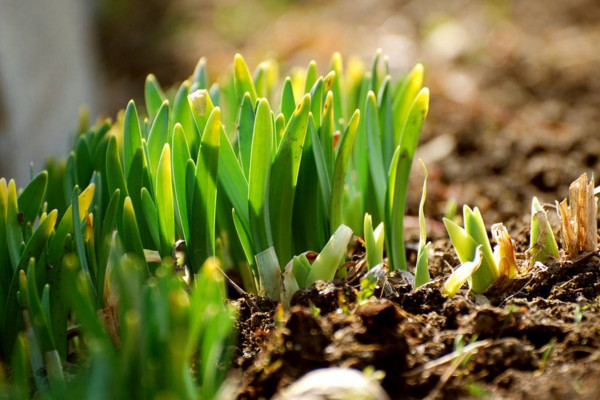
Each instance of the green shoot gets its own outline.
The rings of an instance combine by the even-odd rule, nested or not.
[[[420,235],[415,272],[415,288],[429,282],[431,279],[429,272],[428,263],[429,251],[431,243],[427,242],[426,229],[426,222],[424,212],[424,206],[426,197],[427,185],[427,170],[422,160],[419,160],[424,172],[424,180],[422,194],[419,206],[419,219]]]
[[[471,265],[461,269],[461,274],[466,273],[463,271],[471,271],[473,274],[470,284],[471,290],[475,293],[482,293],[498,276],[498,268],[494,258],[491,247],[480,212],[476,207],[473,211],[466,204],[463,209],[463,218],[465,222],[465,228],[462,228],[452,221],[444,218],[444,222],[454,248],[460,261],[464,265]],[[480,255],[476,256],[477,249],[479,249]],[[473,263],[478,264],[477,267],[473,267]],[[479,257],[483,258],[478,261]]]
[[[547,215],[536,196],[532,198],[531,214],[530,239],[530,246],[528,250],[528,257],[531,264],[538,262],[544,263],[550,259],[558,259],[559,255],[557,243],[551,226],[547,218]]]
[[[370,269],[383,262],[384,237],[383,222],[380,223],[375,230],[373,230],[371,214],[366,213],[364,220],[364,231],[367,261],[367,265]]]
[[[473,260],[464,262],[456,269],[452,273],[442,286],[442,294],[447,297],[451,297],[455,295],[460,288],[467,280],[471,279],[474,274],[481,266],[483,259],[481,253],[481,245],[477,245]]]
[[[408,188],[408,180],[414,155],[419,139],[422,127],[428,111],[429,99],[429,90],[425,88],[419,92],[411,106],[400,140],[393,157],[388,175],[385,209],[386,245],[391,269],[407,270],[404,237],[404,216],[406,204],[406,196]]]

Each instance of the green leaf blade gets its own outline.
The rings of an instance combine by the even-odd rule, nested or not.
[[[255,251],[261,252],[266,250],[273,245],[273,241],[271,232],[269,208],[269,189],[273,143],[273,120],[269,104],[266,99],[261,99],[258,104],[252,139],[251,157],[250,162],[248,188],[248,199],[249,221],[252,234]]]
[[[271,213],[271,225],[274,245],[280,264],[284,265],[292,256],[292,234],[291,230],[294,198],[302,154],[302,149],[306,136],[311,99],[310,95],[306,95],[297,108],[287,126],[278,148],[275,160],[271,169],[271,177],[269,197],[269,204]]]

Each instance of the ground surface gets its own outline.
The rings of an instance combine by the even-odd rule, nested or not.
[[[159,76],[183,76],[191,70],[199,52],[207,56],[214,71],[230,63],[232,53],[242,49],[252,64],[272,49],[287,63],[305,65],[313,57],[323,65],[333,50],[368,58],[381,46],[397,71],[405,71],[417,61],[425,62],[432,101],[419,153],[429,167],[427,216],[438,222],[449,200],[480,207],[487,224],[504,221],[522,253],[527,247],[527,226],[531,197],[536,195],[549,205],[566,196],[569,183],[583,172],[597,172],[600,167],[600,3],[593,0],[529,1],[513,2],[500,0],[439,2],[419,1],[296,2],[282,2],[275,19],[254,21],[260,28],[211,30],[208,24],[193,27],[175,37],[181,49]],[[594,254],[575,263],[549,264],[547,270],[536,268],[504,289],[497,288],[484,297],[474,298],[464,290],[452,299],[443,299],[438,288],[458,261],[438,223],[431,223],[429,235],[434,242],[431,260],[433,283],[413,292],[398,276],[389,278],[391,289],[362,304],[356,303],[357,281],[341,282],[311,288],[298,294],[288,316],[274,318],[275,306],[261,299],[239,299],[241,321],[236,366],[242,373],[241,399],[266,398],[312,369],[332,365],[344,365],[362,369],[371,366],[386,373],[383,385],[393,398],[596,399],[600,390],[600,259]],[[243,19],[248,13],[236,3],[226,1],[203,10],[218,18],[223,13]],[[416,215],[421,178],[416,176],[408,207],[409,214]],[[353,250],[355,259],[359,259],[362,249],[358,244]],[[247,3],[262,6],[269,2],[255,0]]]

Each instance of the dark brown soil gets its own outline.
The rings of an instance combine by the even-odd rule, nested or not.
[[[327,283],[319,282],[295,295],[290,309],[286,314],[264,301],[262,311],[247,312],[253,308],[244,300],[239,301],[241,312],[239,353],[235,364],[243,371],[243,384],[238,398],[245,399],[267,398],[311,370],[328,366],[345,366],[363,370],[368,367],[386,372],[382,384],[392,398],[485,398],[536,399],[569,398],[595,399],[600,385],[600,326],[597,322],[600,310],[599,259],[595,254],[576,263],[552,264],[546,269],[531,270],[525,277],[491,288],[485,296],[472,297],[465,291],[450,299],[444,298],[440,291],[442,280],[448,274],[433,269],[433,282],[413,291],[396,273],[389,276],[391,291],[377,290],[378,295],[357,304],[360,287],[341,281]],[[438,241],[435,250],[448,251],[445,241]]]

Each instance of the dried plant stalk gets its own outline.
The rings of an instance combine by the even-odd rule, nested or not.
[[[513,242],[505,226],[501,223],[493,224],[491,228],[493,239],[497,244],[495,251],[495,256],[497,260],[499,276],[506,276],[509,278],[514,278],[518,272]]]
[[[565,198],[561,203],[557,203],[557,209],[561,223],[561,237],[563,242],[563,246],[567,257],[573,257],[582,252],[592,252],[596,251],[598,242],[597,235],[597,224],[596,220],[597,210],[597,200],[594,196],[594,191],[593,176],[588,181],[588,176],[585,172],[569,186],[569,204]]]
[[[594,186],[593,175],[591,181],[586,186],[587,211],[586,216],[587,225],[586,230],[589,233],[586,237],[583,247],[583,251],[587,251],[591,252],[596,251],[598,244],[597,225],[597,221],[598,199],[594,195]]]

